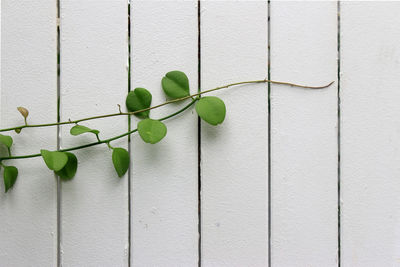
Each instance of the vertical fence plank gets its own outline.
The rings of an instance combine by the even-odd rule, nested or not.
[[[1,128],[23,124],[23,119],[15,107],[22,106],[28,108],[30,112],[29,123],[33,124],[37,123],[54,122],[57,118],[57,67],[56,22],[56,3],[52,1],[18,1],[2,0],[1,4],[2,18],[2,31],[1,62],[2,67],[1,94]],[[19,168],[19,175],[15,187],[5,195],[3,182],[0,183],[0,266],[52,266],[56,265],[57,215],[57,208],[56,181],[53,173],[47,170],[41,158],[20,160],[4,161],[4,165],[14,165]],[[12,150],[14,155],[21,155],[39,152],[40,148],[55,149],[57,141],[56,128],[42,129],[34,128],[23,130],[19,136],[13,132],[7,133],[13,135],[14,143]],[[7,152],[1,150],[2,155]]]
[[[188,111],[178,117],[167,120],[168,133],[164,140],[155,145],[145,144],[137,134],[132,137],[131,144],[133,162],[131,175],[132,179],[131,225],[132,229],[132,266],[196,266],[198,258],[197,174],[197,117],[193,111]],[[151,1],[147,2],[133,1],[131,14],[132,32],[132,90],[136,87],[145,87],[153,94],[153,105],[164,102],[166,98],[161,88],[161,79],[169,70],[181,70],[188,74],[192,94],[197,91],[198,58],[197,53],[197,3],[193,1]],[[160,109],[152,110],[150,114],[152,118],[159,118],[176,111],[188,103],[183,103],[170,105]],[[138,120],[134,119],[131,128],[136,128]]]
[[[344,266],[398,266],[400,256],[400,233],[399,229],[400,213],[400,167],[399,135],[400,101],[399,81],[400,65],[399,29],[400,21],[399,13],[400,9],[400,2],[342,2],[341,7],[341,58],[342,140],[342,238],[342,261]]]
[[[271,140],[272,218],[272,265],[277,266],[337,266],[337,146],[337,83],[327,89],[319,90],[303,89],[285,86],[271,85]],[[311,85],[323,85],[337,78],[337,10],[335,2],[292,2],[272,1],[271,6],[271,79]]]
[[[126,0],[110,1],[71,1],[63,0],[61,11],[61,119],[65,120],[86,117],[96,114],[114,113],[118,111],[117,104],[124,104],[127,91],[128,74],[127,69],[127,25],[128,21],[127,4]],[[75,152],[80,163],[74,181],[62,183],[61,210],[62,232],[62,266],[128,266],[128,175],[118,178],[111,161],[111,152],[104,144]],[[126,117],[121,116],[106,119],[84,122],[83,125],[100,130],[100,138],[104,139],[124,133],[128,128],[128,121]],[[70,125],[62,128],[61,144],[63,148],[96,141],[95,136],[90,134],[75,137],[69,134]],[[111,146],[128,148],[127,137],[113,142]]]
[[[267,184],[268,170],[268,93],[266,84],[256,84],[237,87],[214,93],[225,101],[227,113],[224,123],[216,127],[201,122],[201,132],[202,224],[202,266],[266,266],[268,261],[268,210],[267,206],[268,192]],[[218,2],[206,1],[201,4],[201,86],[203,90],[234,82],[267,78],[267,2]]]

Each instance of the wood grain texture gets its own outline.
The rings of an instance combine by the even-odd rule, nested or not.
[[[337,146],[337,83],[326,89],[317,90],[271,85],[271,138],[272,220],[272,266],[337,266]],[[271,79],[311,85],[324,85],[337,78],[337,10],[335,2],[293,2],[271,1]]]
[[[193,108],[175,118],[166,121],[168,132],[166,138],[156,145],[145,144],[136,133],[131,140],[131,189],[128,185],[128,174],[118,179],[111,160],[111,151],[104,145],[75,152],[80,163],[75,179],[61,185],[61,262],[64,266],[197,266],[200,257],[202,266],[268,266],[268,220],[271,219],[271,265],[275,267],[308,266],[337,266],[338,234],[338,134],[337,83],[327,89],[317,90],[271,85],[271,170],[272,187],[268,189],[268,90],[265,84],[239,86],[210,94],[219,96],[226,103],[227,115],[224,123],[216,127],[201,122],[201,256],[198,247],[198,131],[197,116]],[[341,6],[341,106],[341,164],[341,265],[355,267],[398,266],[400,257],[400,206],[399,93],[400,53],[400,2],[354,2],[342,1]],[[61,0],[61,120],[118,112],[117,103],[124,108],[128,85],[128,6],[126,0],[95,1],[91,0]],[[57,61],[56,0],[27,1],[1,0],[1,57],[0,128],[23,124],[23,119],[15,108],[22,105],[30,110],[29,123],[36,124],[57,121]],[[135,1],[131,5],[131,73],[132,89],[143,86],[153,93],[153,106],[166,100],[161,88],[161,79],[167,71],[181,70],[189,74],[191,93],[198,91],[198,1]],[[205,90],[233,82],[266,78],[268,71],[268,7],[266,1],[201,1],[201,88]],[[14,188],[6,194],[0,193],[0,266],[57,266],[57,184],[53,174],[39,158],[3,162],[19,167],[19,176]],[[271,2],[271,53],[271,79],[311,85],[321,85],[337,79],[337,7],[334,1],[301,2],[276,0]],[[24,129],[20,135],[13,133],[13,155],[38,153],[41,148],[55,150],[57,145],[57,127]],[[125,116],[81,123],[100,130],[102,139],[126,132],[129,124]],[[94,135],[70,136],[70,126],[62,126],[60,135],[62,148],[95,141]],[[188,101],[151,111],[151,118],[159,118],[182,108]],[[116,147],[130,147],[125,138],[111,143]],[[138,119],[132,118],[132,128],[136,128]],[[129,247],[129,226],[131,230],[131,247]],[[273,217],[268,218],[269,203]],[[267,203],[270,189],[272,202]],[[0,192],[5,190],[0,181]]]
[[[29,123],[42,123],[57,120],[57,61],[56,38],[56,2],[47,0],[43,1],[21,1],[1,0],[2,24],[1,64],[2,66],[0,123],[2,128],[23,124],[23,119],[16,108],[22,105],[30,110]],[[48,170],[41,158],[23,160],[5,161],[4,165],[14,165],[19,168],[19,176],[13,189],[4,194],[3,175],[1,175],[0,192],[0,266],[54,266],[56,262],[57,223],[56,219],[57,209],[56,180],[52,172]],[[55,149],[57,141],[56,128],[42,129],[24,129],[20,135],[10,132],[14,139],[12,151],[14,155],[21,155],[39,152],[40,148]],[[2,155],[7,152],[1,148]]]
[[[183,114],[169,120],[165,122],[168,128],[167,136],[159,143],[154,145],[144,143],[137,134],[131,138],[131,146],[133,163],[131,173],[132,211],[131,215],[132,225],[132,266],[197,266],[198,257],[197,172],[197,117],[192,108]],[[197,76],[198,72],[197,49],[197,3],[193,1],[186,2],[178,1],[135,1],[131,4],[132,46],[132,90],[136,87],[145,87],[153,94],[153,105],[164,102],[166,97],[161,88],[161,79],[169,70],[183,70],[189,77],[191,93],[197,92]],[[150,114],[151,118],[160,118],[176,111],[188,103],[182,103],[169,105],[157,110],[152,110]],[[132,122],[132,128],[136,128],[138,121],[135,117]]]
[[[127,28],[127,1],[86,1],[62,1],[61,16],[61,119],[65,120],[86,117],[95,114],[113,113],[118,111],[117,104],[124,105],[127,92],[128,77],[127,64],[128,55]],[[62,244],[62,266],[127,266],[129,249],[128,238],[128,174],[119,179],[113,167],[111,157],[112,153],[105,144],[75,152],[80,163],[75,179],[62,184],[61,208]],[[128,128],[128,119],[122,116],[82,123],[84,125],[101,131],[100,138],[104,139],[124,133]],[[89,134],[74,137],[69,134],[70,126],[62,127],[61,144],[63,148],[96,141],[96,136]],[[128,148],[127,138],[112,142],[112,146]]]
[[[227,113],[224,123],[216,127],[201,122],[201,167],[202,189],[201,195],[202,207],[202,266],[266,266],[268,259],[268,236],[267,232],[268,216],[267,208],[268,190],[267,186],[268,168],[267,146],[268,134],[268,93],[266,84],[257,84],[237,87],[214,93],[225,101]],[[267,4],[263,2],[220,2],[204,1],[201,10],[201,86],[203,90],[234,82],[267,78]]]
[[[400,233],[399,229],[400,213],[400,172],[399,129],[400,107],[399,75],[400,69],[400,31],[399,2],[342,2],[341,7],[341,70],[342,152],[342,260],[343,266],[398,266],[400,257]]]

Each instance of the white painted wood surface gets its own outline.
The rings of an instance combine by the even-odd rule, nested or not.
[[[62,1],[61,16],[61,120],[75,119],[89,116],[93,114],[104,114],[118,112],[117,104],[124,105],[127,92],[128,80],[127,60],[128,56],[128,34],[127,5],[126,1],[85,1]],[[61,257],[63,266],[128,266],[128,253],[129,249],[128,236],[128,174],[119,179],[113,167],[111,159],[112,152],[105,145],[74,152],[78,156],[79,166],[76,176],[73,181],[62,183],[61,208],[61,241],[62,253]],[[81,123],[84,125],[101,131],[100,138],[105,139],[124,133],[128,130],[128,121],[126,117],[111,118]],[[61,144],[63,148],[96,141],[95,135],[90,134],[74,136],[69,135],[70,126],[62,127]],[[128,147],[128,139],[124,138],[110,144],[115,147]]]
[[[154,145],[144,143],[138,135],[133,136],[131,141],[132,159],[131,177],[132,207],[131,217],[132,245],[132,266],[196,266],[198,259],[198,245],[197,156],[197,116],[193,110],[176,117],[165,121],[168,129],[167,137],[159,143]],[[152,92],[154,105],[164,102],[166,98],[161,87],[161,79],[169,70],[183,70],[189,77],[191,93],[196,93],[198,88],[197,81],[198,65],[197,46],[197,3],[193,1],[184,2],[170,1],[156,1],[147,2],[135,1],[131,4],[132,42],[132,90],[136,87],[144,87]],[[161,118],[176,111],[188,103],[189,99],[185,103],[173,104],[150,112],[150,118]],[[137,119],[133,119],[132,129],[136,128]]]
[[[201,195],[202,217],[202,266],[266,266],[268,261],[268,211],[267,207],[268,191],[267,185],[268,177],[268,153],[267,149],[268,135],[268,90],[265,84],[242,86],[215,93],[226,102],[227,114],[224,122],[221,126],[213,127],[202,122],[201,127],[201,168],[202,190]],[[267,4],[263,2],[214,2],[208,1],[201,4],[201,86],[203,90],[234,82],[267,78]]]
[[[272,245],[271,260],[273,266],[337,266],[337,260],[337,127],[337,83],[325,90],[315,90],[276,85],[271,85],[271,140],[272,222]],[[337,7],[335,2],[295,2],[271,1],[271,80],[286,80],[300,84],[315,85],[323,85],[335,80],[337,75]]]
[[[201,202],[198,203],[198,118],[193,109],[167,122],[168,136],[158,145],[144,144],[136,134],[130,141],[132,162],[130,174],[118,179],[111,162],[111,153],[105,145],[75,152],[80,163],[75,180],[61,184],[61,221],[57,221],[57,196],[56,179],[39,158],[3,162],[19,167],[19,177],[14,188],[6,194],[0,193],[0,266],[56,266],[58,259],[63,266],[184,266],[211,266],[338,266],[338,249],[342,266],[398,266],[400,256],[400,216],[399,119],[400,23],[400,2],[348,2],[341,2],[340,58],[341,62],[340,104],[341,135],[338,139],[337,83],[327,89],[315,91],[271,84],[271,129],[268,129],[268,87],[264,84],[242,86],[214,93],[226,101],[227,113],[225,123],[214,128],[201,122]],[[153,93],[153,105],[166,100],[160,85],[161,77],[170,70],[178,69],[188,73],[192,94],[198,90],[198,75],[200,70],[202,91],[231,82],[266,78],[268,73],[268,27],[270,27],[270,73],[272,79],[318,86],[337,78],[337,2],[321,2],[272,1],[268,21],[268,4],[262,1],[205,1],[200,3],[201,63],[198,69],[198,1],[131,1],[131,74],[132,88],[145,87]],[[61,120],[75,119],[91,115],[117,112],[117,104],[124,105],[128,87],[128,4],[126,0],[94,1],[90,0],[74,1],[61,0]],[[2,128],[24,123],[15,107],[24,106],[30,110],[29,123],[55,122],[57,118],[57,1],[20,1],[2,0],[1,5],[1,61],[0,124]],[[39,152],[39,148],[56,149],[57,132],[55,127],[44,129],[24,129],[20,135],[10,132],[14,139],[13,155]],[[101,130],[101,139],[127,132],[128,118],[120,117],[82,123]],[[63,148],[96,140],[93,135],[69,136],[69,126],[64,126],[59,137]],[[151,111],[152,118],[158,118],[180,109],[183,103]],[[338,181],[340,177],[341,203],[340,234],[338,224]],[[61,259],[57,255],[57,226],[59,222],[61,235]],[[271,134],[271,177],[268,171],[269,151],[269,130]],[[129,148],[126,138],[111,145]],[[201,208],[201,236],[199,230],[199,203]],[[338,140],[341,160],[338,166]],[[137,119],[132,119],[132,128],[136,127]]]
[[[354,2],[344,2],[341,6],[341,55],[342,143],[342,237],[342,266],[398,266],[400,257],[400,233],[399,229],[400,213],[400,170],[399,166],[400,158],[400,130],[399,126],[400,108],[399,74],[400,70],[400,19],[398,15],[400,8],[400,2]]]
[[[2,38],[1,63],[2,67],[0,124],[2,128],[23,124],[23,119],[15,107],[23,106],[29,109],[30,113],[28,121],[33,124],[48,121],[57,121],[57,63],[56,34],[56,5],[54,1],[21,1],[1,0],[2,26],[1,30]],[[43,162],[41,158],[36,158],[25,161],[16,160],[2,162],[6,165],[13,165],[19,168],[19,177],[13,189],[4,195],[4,185],[1,181],[0,190],[0,266],[55,266],[57,258],[57,194],[56,179],[52,172],[43,168]],[[13,132],[14,144],[12,150],[13,155],[18,155],[38,153],[41,148],[56,149],[57,139],[56,128],[40,129],[23,130],[19,136]],[[2,154],[5,152],[2,147]]]

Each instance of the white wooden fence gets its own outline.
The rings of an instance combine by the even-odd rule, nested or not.
[[[39,158],[11,161],[21,171],[13,189],[0,195],[0,266],[318,266],[400,266],[400,2],[350,2],[322,1],[318,2],[258,1],[132,1],[129,7],[127,0],[8,0],[1,0],[1,128],[23,124],[16,107],[21,105],[30,109],[30,123],[56,122],[58,112],[62,121],[118,111],[117,104],[124,104],[129,76],[133,87],[146,87],[152,92],[154,105],[165,101],[159,81],[167,71],[178,69],[188,73],[192,93],[232,82],[265,78],[311,85],[321,85],[334,80],[335,84],[325,90],[313,90],[274,85],[247,85],[215,93],[226,102],[228,114],[223,125],[215,127],[200,123],[193,111],[167,121],[168,135],[159,145],[144,144],[137,136],[116,142],[118,146],[130,147],[132,162],[129,174],[119,180],[114,172],[107,147],[94,147],[76,152],[80,165],[74,181],[59,183]],[[57,136],[57,127],[26,129],[20,135],[14,134],[14,155],[37,153],[42,148],[53,150],[93,141],[91,136],[71,137],[68,126],[62,126]],[[103,137],[109,137],[128,131],[128,120],[121,117],[86,122],[100,130]],[[156,117],[176,111],[179,104],[152,111]],[[60,75],[57,74],[57,55],[60,51]],[[128,39],[129,10],[131,33]],[[56,32],[60,21],[60,35]]]

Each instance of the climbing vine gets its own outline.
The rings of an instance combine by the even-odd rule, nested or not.
[[[17,109],[24,118],[24,124],[20,126],[2,129],[0,129],[0,132],[4,132],[15,131],[18,135],[27,128],[46,127],[71,124],[70,135],[77,136],[84,134],[94,134],[98,141],[78,146],[52,151],[41,149],[40,153],[16,156],[12,155],[12,150],[13,140],[11,136],[0,134],[0,145],[5,147],[8,155],[0,156],[0,166],[3,170],[3,175],[5,188],[5,192],[12,188],[16,181],[18,176],[18,170],[15,166],[7,165],[3,162],[12,159],[22,159],[38,157],[42,157],[46,166],[58,176],[62,180],[71,180],[75,176],[78,166],[78,159],[71,151],[82,149],[97,145],[104,144],[112,151],[111,159],[116,172],[119,177],[123,177],[129,168],[130,162],[130,155],[126,149],[119,147],[112,147],[111,142],[138,132],[143,141],[150,144],[155,144],[161,141],[167,135],[167,126],[162,122],[183,112],[195,104],[195,109],[199,117],[206,122],[215,126],[223,123],[226,113],[226,107],[224,103],[220,98],[213,96],[206,96],[200,97],[204,94],[230,87],[246,84],[265,83],[269,83],[287,85],[297,87],[315,89],[322,89],[330,86],[333,82],[326,85],[317,87],[301,85],[285,82],[266,80],[261,80],[247,81],[234,83],[211,89],[190,95],[189,80],[185,73],[178,71],[171,71],[164,76],[161,81],[162,88],[169,100],[161,104],[151,106],[152,100],[152,95],[146,88],[136,88],[128,94],[125,102],[128,112],[122,112],[120,106],[118,113],[95,116],[76,120],[70,120],[62,122],[39,124],[29,124],[28,121],[29,112],[27,108],[19,107]],[[117,116],[130,116],[133,115],[141,119],[137,124],[137,128],[108,139],[100,139],[100,130],[96,129],[92,129],[82,124],[85,121]],[[180,102],[191,99],[187,105],[174,113],[159,119],[154,119],[150,117],[150,111],[175,102]]]

